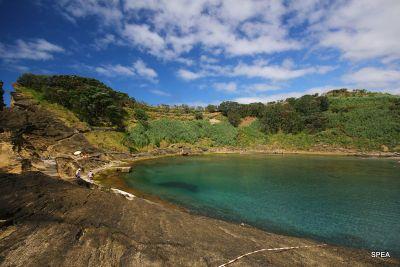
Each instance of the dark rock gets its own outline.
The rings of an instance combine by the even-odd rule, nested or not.
[[[64,181],[48,177],[40,173],[26,173],[22,175],[0,174],[0,220],[5,223],[0,225],[0,265],[5,266],[217,266],[246,253],[259,249],[320,244],[313,241],[269,233],[250,227],[246,227],[214,219],[193,215],[146,201],[137,197],[130,201],[123,196],[94,189],[93,190]],[[327,245],[322,247],[311,247],[277,252],[267,251],[244,257],[236,262],[236,266],[302,266],[306,265],[335,266],[342,265],[353,266],[400,265],[400,260],[393,258],[385,259],[371,258],[370,252]]]

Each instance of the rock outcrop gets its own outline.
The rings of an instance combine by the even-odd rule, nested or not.
[[[82,133],[65,125],[62,121],[40,105],[32,98],[24,94],[13,92],[12,94],[11,107],[0,112],[0,144],[1,152],[0,157],[9,163],[3,165],[10,166],[14,172],[18,172],[26,170],[45,170],[46,166],[46,160],[51,160],[56,163],[60,162],[63,164],[55,167],[60,176],[64,178],[73,176],[74,170],[70,167],[85,167],[90,168],[101,166],[106,161],[98,159],[98,156],[92,157],[93,154],[97,155],[102,152],[91,145],[87,140]],[[83,151],[85,156],[83,161],[83,157],[76,157],[72,154],[78,150]],[[0,165],[0,168],[5,168],[5,166]],[[9,168],[5,171],[9,171],[10,167]]]
[[[217,266],[248,252],[260,249],[311,245],[311,247],[289,250],[260,252],[239,260],[231,266],[302,266],[306,265],[321,266],[354,266],[399,265],[400,261],[393,258],[387,259],[371,258],[370,253],[366,251],[330,246],[316,246],[318,242],[268,233],[248,226],[243,226],[191,214],[158,205],[139,198],[134,198],[130,201],[120,195],[95,189],[91,190],[68,182],[51,178],[37,172],[29,172],[22,175],[0,174],[0,266]]]

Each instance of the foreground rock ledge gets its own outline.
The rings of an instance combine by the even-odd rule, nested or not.
[[[121,196],[95,189],[88,189],[60,180],[54,179],[37,172],[33,172],[20,175],[0,174],[0,265],[5,266],[172,266],[218,266],[240,255],[258,249],[319,244],[313,241],[268,233],[254,228],[194,215],[160,206],[139,198],[129,201]],[[383,259],[371,258],[369,252],[331,246],[324,246],[276,252],[261,252],[241,259],[230,266],[259,266],[272,265],[276,266],[299,265],[335,265],[364,266],[381,264],[387,265],[400,263],[397,259]]]

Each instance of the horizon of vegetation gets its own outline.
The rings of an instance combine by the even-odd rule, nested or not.
[[[191,107],[185,104],[172,106],[163,104],[156,106],[149,105],[125,94],[114,90],[98,80],[72,75],[45,75],[23,74],[17,81],[20,90],[28,92],[41,102],[60,106],[76,115],[76,119],[92,126],[101,126],[114,127],[116,131],[115,135],[121,145],[131,151],[135,151],[157,147],[166,147],[172,144],[181,143],[206,147],[234,146],[241,147],[267,146],[271,147],[295,149],[309,149],[313,147],[352,148],[366,150],[377,150],[400,151],[400,96],[357,89],[350,91],[345,88],[332,90],[321,95],[315,94],[266,103],[241,104],[233,101],[224,101],[217,105],[209,105],[205,107]]]

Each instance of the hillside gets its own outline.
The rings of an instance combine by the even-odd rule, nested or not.
[[[306,95],[297,99],[292,98],[267,104],[255,103],[246,105],[228,101],[222,103],[218,106],[197,107],[160,105],[152,106],[140,102],[122,93],[117,92],[97,80],[73,76],[42,76],[26,74],[19,78],[16,87],[17,92],[32,96],[44,107],[71,126],[80,129],[92,129],[85,131],[85,137],[95,146],[102,149],[125,152],[132,151],[147,151],[157,148],[166,148],[175,145],[208,149],[226,147],[234,149],[282,150],[299,151],[365,151],[400,152],[400,97],[388,94],[368,92],[364,90],[349,91],[345,89],[333,90],[322,96],[314,95]]]

